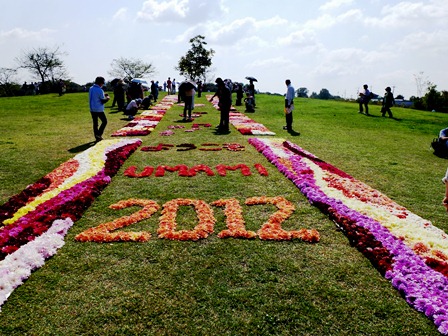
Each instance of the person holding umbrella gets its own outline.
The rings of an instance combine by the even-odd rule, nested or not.
[[[249,80],[248,92],[249,94],[253,99],[253,106],[255,109],[256,105],[255,96],[255,91],[254,82],[255,82],[258,80],[253,77],[249,76],[247,76],[246,79]]]

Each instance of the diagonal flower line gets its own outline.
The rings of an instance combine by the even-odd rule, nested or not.
[[[443,254],[447,245],[445,233],[406,209],[390,202],[386,202],[388,198],[376,191],[376,197],[366,198],[360,202],[358,194],[349,194],[350,190],[345,190],[347,196],[335,187],[330,177],[344,181],[349,180],[355,185],[361,185],[368,191],[367,186],[335,167],[323,161],[296,145],[281,139],[270,139],[252,138],[248,141],[297,186],[310,202],[331,218],[343,231],[348,237],[353,245],[367,257],[380,272],[403,296],[409,305],[423,313],[432,320],[442,334],[448,334],[448,292],[447,263],[437,259],[437,252]],[[413,226],[407,236],[397,236],[394,232],[402,232],[390,224],[394,216],[397,222],[402,221]],[[435,240],[441,250],[434,251],[431,258],[428,257],[428,252],[420,246],[428,247]],[[379,213],[389,213],[389,216],[381,217]],[[364,208],[361,207],[359,203],[364,203]],[[378,198],[383,201],[378,203]]]
[[[95,146],[77,155],[67,162],[77,161],[76,165],[64,163],[41,179],[32,186],[27,187],[32,193],[22,193],[13,197],[0,208],[1,218],[7,218],[0,227],[0,306],[4,303],[13,291],[26,279],[30,276],[32,271],[44,265],[46,259],[54,255],[59,248],[64,245],[64,236],[76,220],[80,218],[85,211],[108,184],[127,158],[141,145],[141,139],[115,139],[102,141]],[[77,168],[74,172],[73,167]]]
[[[166,112],[166,110],[170,109],[178,99],[176,95],[170,95],[164,97],[161,102],[153,106],[148,110],[143,111],[140,116],[135,117],[135,119],[130,122],[126,125],[120,129],[114,132],[111,136],[115,137],[124,136],[145,136],[151,133],[159,123],[162,119]]]

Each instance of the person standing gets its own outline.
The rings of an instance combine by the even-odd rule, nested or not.
[[[124,111],[125,101],[125,84],[123,80],[121,78],[116,85],[116,86],[114,89],[114,98],[116,98],[117,105],[118,109],[118,111]]]
[[[151,94],[153,97],[155,103],[157,101],[158,93],[158,84],[155,83],[154,80],[151,80],[151,84],[150,89]]]
[[[62,96],[66,91],[66,86],[63,80],[61,79],[60,78],[58,85],[58,90],[59,96]]]
[[[248,91],[251,96],[252,96],[253,100],[253,104],[254,108],[256,107],[255,92],[254,80],[250,79],[249,82]]]
[[[365,114],[369,116],[368,103],[370,99],[370,92],[368,89],[368,85],[366,84],[363,85],[363,89],[360,93],[359,91],[359,109],[358,113],[362,113],[364,112],[363,105],[365,108]]]
[[[156,81],[155,84],[155,94],[154,98],[156,102],[158,99],[160,87],[159,85],[159,81]]]
[[[172,94],[175,94],[176,92],[176,86],[177,84],[175,79],[174,78],[171,84],[172,90]]]
[[[236,106],[240,106],[242,105],[242,101],[244,97],[244,94],[243,87],[242,83],[237,83],[236,94]]]
[[[218,105],[220,112],[220,122],[218,128],[218,132],[227,133],[229,132],[229,117],[231,105],[231,92],[229,88],[225,84],[223,80],[219,76],[215,82],[217,85],[217,91],[214,96],[210,99],[210,103],[216,95],[219,99]]]
[[[184,104],[183,117],[183,121],[193,121],[192,116],[192,109],[194,109],[194,99],[195,91],[196,87],[191,83],[187,82],[185,85],[187,86],[183,92]],[[179,86],[179,91],[180,93],[181,86]]]
[[[203,87],[202,81],[200,79],[197,84],[197,94],[198,98],[200,98],[202,93]]]
[[[293,86],[292,87],[291,82],[288,78],[285,82],[285,83],[287,87],[287,91],[285,95],[285,113],[286,125],[282,128],[288,131],[288,132],[292,132],[293,113],[294,107],[294,100],[295,90]]]
[[[384,117],[386,112],[387,112],[390,118],[393,118],[392,111],[391,113],[390,107],[391,107],[395,105],[395,101],[390,87],[388,87],[384,90],[386,91],[385,95],[383,99],[381,113],[382,111],[382,117]]]
[[[91,115],[93,123],[93,130],[95,138],[97,142],[102,140],[102,136],[104,131],[107,124],[107,120],[106,116],[104,112],[104,104],[108,102],[110,98],[108,94],[105,94],[102,88],[105,83],[105,78],[100,76],[95,79],[95,83],[89,90],[89,103]],[[100,127],[98,120],[102,121]]]
[[[166,82],[167,86],[167,93],[169,96],[172,92],[171,93],[172,87],[172,83],[170,78],[169,76]]]

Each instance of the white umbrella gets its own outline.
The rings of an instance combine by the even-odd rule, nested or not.
[[[132,82],[139,83],[144,87],[150,89],[150,86],[147,81],[140,78],[135,78],[130,81]]]

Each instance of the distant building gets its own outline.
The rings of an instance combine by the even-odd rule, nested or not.
[[[412,101],[408,101],[403,99],[395,99],[395,106],[400,107],[408,108],[413,107],[413,103]]]

